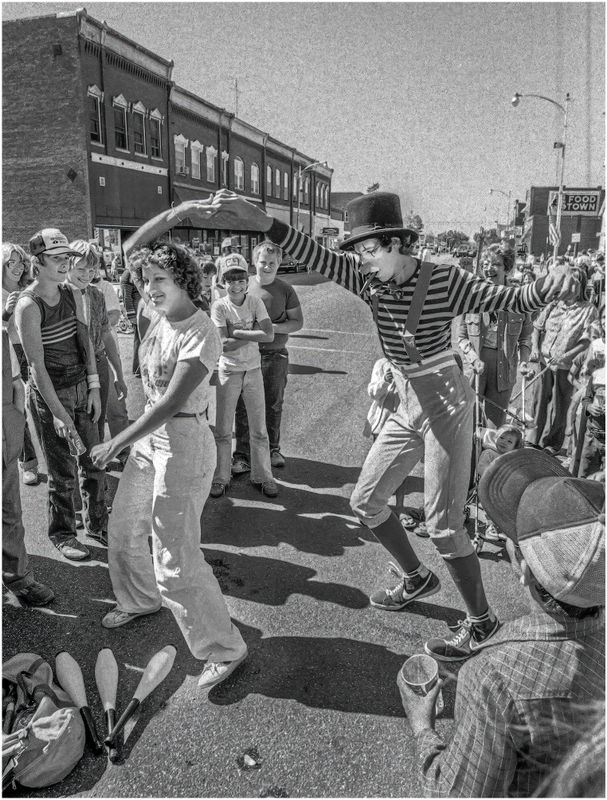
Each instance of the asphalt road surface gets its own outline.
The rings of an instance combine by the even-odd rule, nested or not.
[[[171,676],[143,704],[140,718],[125,745],[121,763],[113,764],[88,752],[67,780],[30,796],[165,797],[413,797],[420,794],[413,743],[394,681],[405,658],[421,650],[427,637],[445,634],[446,625],[464,616],[463,607],[440,558],[427,540],[411,537],[422,559],[441,576],[442,590],[427,601],[414,603],[401,613],[387,613],[369,607],[368,597],[385,579],[388,557],[369,531],[357,524],[347,502],[370,443],[361,435],[369,403],[366,388],[374,361],[381,355],[370,312],[356,297],[313,274],[283,276],[296,287],[304,309],[305,327],[290,338],[290,368],[283,421],[283,450],[288,465],[275,473],[281,490],[275,501],[262,497],[245,476],[234,481],[227,497],[208,501],[202,517],[201,545],[220,582],[233,618],[249,647],[249,658],[229,679],[206,694],[199,691],[196,682],[204,664],[192,658],[168,609],[111,632],[101,627],[100,619],[113,603],[105,549],[88,539],[92,560],[78,564],[63,559],[46,538],[46,484],[22,488],[27,543],[37,578],[53,587],[58,597],[48,610],[23,609],[4,592],[3,659],[19,651],[37,652],[53,663],[56,652],[65,649],[77,658],[84,672],[89,701],[99,728],[103,730],[102,710],[93,679],[98,649],[111,646],[119,663],[118,711],[126,706],[152,653],[171,642],[178,648]],[[480,557],[489,599],[504,621],[526,612],[527,605],[501,547],[487,544]],[[454,679],[444,687],[445,710],[436,727],[447,741],[453,734]],[[423,485],[420,468],[407,480],[408,504],[421,506]],[[129,375],[129,413],[135,418],[142,409],[141,383]],[[120,335],[126,375],[129,371],[133,337]],[[120,473],[110,472],[110,491],[115,490]],[[256,763],[249,769],[242,768],[245,753]]]

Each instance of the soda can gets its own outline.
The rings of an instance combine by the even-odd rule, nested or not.
[[[87,449],[84,443],[79,435],[75,430],[73,433],[69,430],[67,438],[69,450],[71,454],[75,457],[80,456],[85,453]]]

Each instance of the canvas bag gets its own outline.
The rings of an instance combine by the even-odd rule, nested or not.
[[[83,755],[85,743],[85,728],[79,712],[68,694],[55,683],[51,666],[38,655],[30,653],[19,653],[2,665],[3,686],[10,686],[16,694],[15,713],[8,734],[3,739],[3,790],[17,783],[24,787],[35,788],[45,787],[60,781],[70,773]],[[6,759],[4,755],[14,745],[15,751]]]

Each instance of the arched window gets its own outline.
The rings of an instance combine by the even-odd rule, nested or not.
[[[243,160],[239,157],[234,157],[234,185],[236,189],[240,190],[244,190],[244,164]]]
[[[274,196],[280,199],[281,191],[281,174],[279,169],[275,169],[275,183]]]
[[[289,176],[286,170],[283,174],[283,199],[288,202],[289,199]]]
[[[251,193],[256,195],[260,195],[259,176],[259,167],[257,163],[253,163],[251,166],[251,170],[250,174],[251,180]]]
[[[266,168],[266,194],[269,198],[272,194],[272,167],[268,165]]]
[[[310,180],[307,176],[304,181],[304,203],[309,204],[310,200]]]

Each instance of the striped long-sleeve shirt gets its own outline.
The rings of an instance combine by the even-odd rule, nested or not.
[[[538,608],[533,613],[505,625],[492,640],[490,645],[463,665],[459,673],[454,717],[455,727],[451,740],[446,744],[434,730],[423,730],[416,738],[418,760],[425,797],[530,797],[552,773],[585,729],[585,720],[591,722],[605,695],[604,608],[598,615],[579,619],[547,614]]]
[[[393,283],[382,283],[376,278],[366,281],[358,268],[360,260],[356,254],[348,252],[339,253],[320,246],[310,238],[276,219],[266,235],[288,253],[311,268],[357,295],[372,308],[374,294],[377,300],[377,328],[384,352],[391,362],[397,365],[412,364],[404,345],[405,326],[419,272],[419,261],[417,271],[407,282],[399,286]],[[467,312],[509,310],[525,314],[546,305],[542,279],[522,287],[509,287],[497,285],[479,278],[458,266],[438,264],[433,269],[426,299],[415,336],[415,345],[423,359],[437,355],[451,348],[451,319]]]

